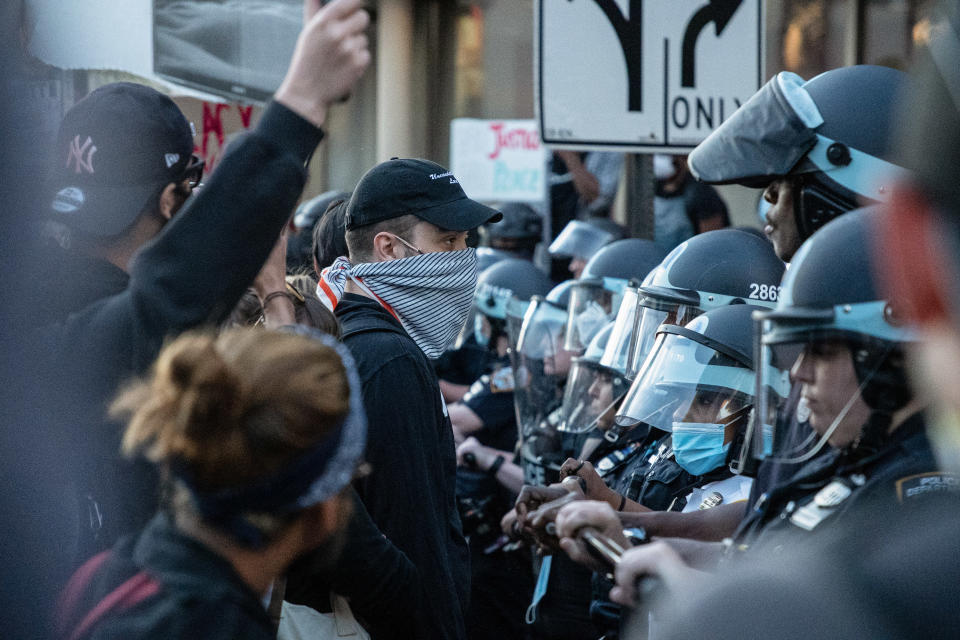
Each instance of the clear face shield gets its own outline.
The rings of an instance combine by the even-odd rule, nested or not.
[[[703,312],[695,306],[662,299],[640,293],[635,319],[636,328],[632,333],[630,346],[628,350],[627,373],[634,380],[652,351],[657,338],[657,334],[662,325],[671,325],[684,326]]]
[[[578,280],[572,285],[568,313],[564,348],[571,352],[582,353],[593,338],[605,325],[612,321],[619,308],[626,281],[612,278],[592,278],[584,280]]]
[[[757,418],[751,430],[750,449],[753,456],[790,464],[798,464],[808,461],[829,445],[844,447],[857,437],[869,418],[871,411],[862,398],[863,391],[872,378],[872,373],[859,382],[854,367],[854,360],[858,356],[848,343],[836,337],[829,338],[813,333],[794,335],[794,340],[778,342],[762,341],[760,356],[765,365],[757,380],[758,405]]]
[[[564,310],[540,298],[534,298],[526,312],[513,355],[514,397],[519,437],[527,482],[542,482],[544,469],[553,467],[555,472],[565,458],[571,454],[566,440],[558,429],[563,386],[570,371],[573,354],[563,348],[566,314]]]
[[[560,431],[575,434],[584,434],[596,431],[604,434],[612,428],[615,410],[626,391],[629,384],[622,372],[608,364],[610,357],[605,362],[604,357],[613,345],[613,340],[616,323],[611,323],[601,330],[591,343],[582,357],[574,358],[569,378],[565,390],[561,415]]]
[[[744,416],[753,404],[755,383],[753,370],[737,359],[697,341],[698,334],[680,327],[667,327],[658,336],[653,350],[638,379],[634,381],[615,419],[615,423],[626,429],[643,423],[664,432],[672,432],[677,428],[693,430],[708,428],[721,430]]]

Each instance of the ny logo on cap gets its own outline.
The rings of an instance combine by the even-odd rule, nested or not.
[[[89,135],[81,147],[80,138],[78,134],[71,142],[66,163],[68,170],[73,164],[76,173],[78,174],[86,172],[91,174],[95,173],[92,163],[93,156],[97,149]]]

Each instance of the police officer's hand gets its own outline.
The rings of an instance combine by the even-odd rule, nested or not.
[[[670,545],[662,541],[655,541],[651,543],[631,548],[624,553],[613,573],[617,584],[610,590],[610,600],[626,606],[635,606],[638,600],[638,582],[641,589],[655,585],[655,591],[667,590],[681,593],[687,584],[697,580],[701,580],[707,575],[688,566]],[[644,599],[661,593],[642,594]]]
[[[300,34],[286,75],[275,95],[276,100],[319,128],[325,120],[328,106],[348,95],[371,61],[368,41],[365,31],[371,18],[363,8],[363,0],[335,0],[324,6],[320,0],[304,0],[304,26]]]
[[[525,523],[525,528],[540,546],[555,551],[560,551],[559,540],[556,531],[555,520],[560,509],[571,502],[584,499],[582,494],[578,491],[568,491],[565,495],[554,500],[543,504],[535,511],[527,515]]]
[[[568,458],[560,468],[560,478],[565,483],[571,478],[578,478],[580,487],[585,497],[590,500],[602,500],[614,505],[619,504],[621,496],[608,487],[590,462],[578,460],[573,458]]]
[[[492,449],[484,446],[474,437],[469,437],[458,446],[456,452],[458,465],[463,467],[476,469],[481,471],[489,468],[493,463],[496,458],[496,452]]]
[[[567,504],[561,508],[557,514],[555,522],[560,547],[566,552],[571,559],[596,571],[605,571],[610,569],[595,559],[578,535],[585,527],[595,530],[625,549],[629,548],[630,544],[622,533],[622,525],[618,515],[608,503],[598,501],[582,500]]]
[[[524,485],[519,493],[515,506],[520,524],[525,525],[529,514],[535,511],[543,504],[565,496],[568,492],[564,487],[559,484],[555,484],[547,487],[528,485]]]
[[[512,509],[503,516],[500,522],[501,529],[506,536],[513,540],[518,540],[522,538],[520,527],[518,520],[516,509]]]

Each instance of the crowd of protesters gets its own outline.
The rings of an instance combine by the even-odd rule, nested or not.
[[[953,588],[960,576],[955,537],[960,511],[960,324],[955,283],[960,276],[960,12],[946,4],[936,32],[911,73],[865,65],[836,68],[809,80],[779,72],[688,156],[656,156],[654,238],[631,238],[610,214],[624,158],[609,152],[555,152],[548,208],[469,199],[453,172],[428,159],[395,158],[370,168],[354,186],[301,202],[307,164],[323,137],[328,107],[349,95],[371,60],[363,0],[305,1],[303,25],[287,75],[255,127],[232,142],[212,173],[194,153],[192,126],[169,97],[144,85],[117,82],[92,91],[65,114],[42,188],[10,190],[5,201],[31,220],[4,235],[7,300],[17,304],[5,313],[3,454],[10,484],[3,506],[12,523],[6,543],[11,637],[107,638],[307,638],[540,639],[742,637],[951,637],[960,626]],[[729,212],[711,185],[733,184],[761,190],[768,207],[762,232],[730,228]],[[6,156],[25,142],[11,132],[3,169],[7,187],[26,173]],[[3,124],[23,116],[22,103],[4,101]]]

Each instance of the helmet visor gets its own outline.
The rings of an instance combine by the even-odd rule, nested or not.
[[[548,251],[553,256],[566,256],[580,258],[586,260],[593,256],[597,251],[612,240],[613,236],[608,232],[582,221],[575,220],[568,223],[556,238],[550,245]]]
[[[572,287],[568,311],[565,342],[564,346],[569,352],[582,353],[596,334],[613,319],[619,308],[625,281],[609,278],[577,280]]]
[[[541,299],[535,299],[527,309],[513,356],[514,399],[521,439],[525,431],[537,429],[548,413],[559,407],[561,399],[560,389],[569,372],[572,354],[562,349],[566,318],[563,310]]]
[[[724,423],[727,418],[753,404],[755,384],[753,371],[742,363],[686,336],[661,331],[649,360],[638,379],[632,385],[615,420],[617,425],[629,428],[642,422],[663,431],[672,431],[673,423]]]
[[[637,326],[631,338],[631,345],[628,352],[627,373],[634,380],[652,351],[661,326],[668,325],[684,326],[702,313],[700,309],[691,305],[663,301],[649,296],[641,296],[638,303],[637,318]]]
[[[766,84],[691,152],[688,161],[691,172],[698,180],[713,184],[738,183],[754,187],[764,186],[776,177],[787,175],[817,142],[816,128],[823,123],[823,118],[812,98],[803,86],[804,80],[792,72],[781,72]]]
[[[620,373],[589,358],[575,358],[565,390],[562,408],[562,419],[559,430],[571,433],[585,433],[595,430],[606,431],[612,427],[616,410],[627,391],[629,384],[626,378]]]
[[[630,351],[634,344],[632,338],[637,327],[637,319],[639,295],[637,287],[627,287],[624,291],[611,334],[600,359],[601,364],[620,373],[626,373],[628,369],[628,363],[631,355]]]

